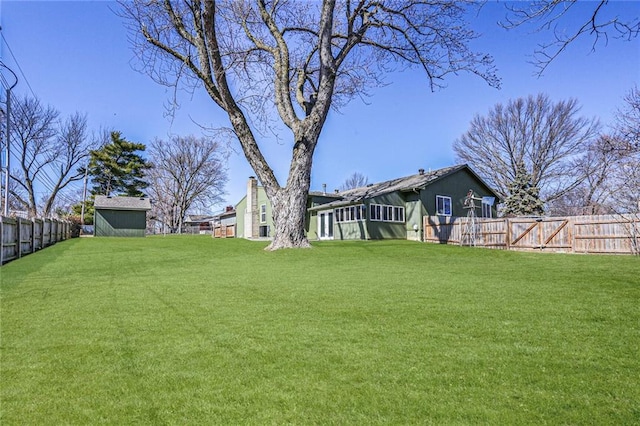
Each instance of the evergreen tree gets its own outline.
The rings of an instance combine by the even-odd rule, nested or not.
[[[147,161],[136,152],[146,150],[145,144],[130,142],[123,138],[120,132],[114,131],[110,133],[111,141],[100,149],[91,151],[88,173],[92,178],[93,186],[91,190],[91,195],[121,195],[139,197],[145,195],[142,191],[149,186],[145,179],[145,171],[151,167]]]
[[[92,225],[94,222],[94,215],[95,211],[94,202],[94,196],[92,196],[85,201],[84,216],[84,223],[82,224],[88,225]],[[82,215],[82,202],[72,205],[72,212],[74,216],[81,217]]]
[[[532,184],[532,177],[527,171],[524,163],[519,162],[516,169],[516,174],[514,179],[508,186],[508,190],[509,194],[505,200],[504,215],[523,216],[532,215],[539,216],[543,214],[544,210],[544,206],[542,201],[539,196],[539,188]]]

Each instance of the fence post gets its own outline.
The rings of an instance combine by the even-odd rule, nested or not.
[[[543,230],[544,232],[544,218],[539,218],[541,219],[536,219],[536,221],[538,228],[538,245],[540,250],[542,251],[544,247]]]
[[[31,223],[31,253],[34,253],[36,249],[35,250],[35,245],[36,241],[35,234],[36,229],[35,222],[35,218],[32,218]]]
[[[18,259],[22,257],[22,253],[21,234],[21,224],[22,218],[18,217],[17,216],[16,225],[16,233],[17,253],[17,257]]]
[[[568,230],[567,229],[568,235],[568,240],[571,247],[571,253],[575,253],[575,221],[574,217],[569,217],[567,226]]]

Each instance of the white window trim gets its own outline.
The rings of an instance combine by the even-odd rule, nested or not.
[[[357,222],[366,220],[366,208],[364,204],[360,204],[358,205],[354,205],[336,208],[334,210],[334,223],[342,223]]]
[[[374,204],[370,204],[369,207],[370,220],[376,222],[401,223],[405,223],[405,206],[390,205]],[[371,214],[375,210],[379,210],[379,218],[377,214]],[[385,211],[386,213],[387,219],[384,219],[385,215]]]
[[[449,217],[452,216],[452,200],[450,196],[438,195],[436,195],[436,215],[441,216],[445,216]],[[444,212],[440,212],[438,209],[438,202],[441,198],[443,201],[443,208]],[[447,199],[448,201],[449,212],[447,214],[446,209],[446,203]]]
[[[260,207],[260,223],[265,224],[263,223],[267,223],[267,211],[266,204],[261,204]]]
[[[492,205],[483,201],[481,205],[482,207],[482,217],[485,218],[492,218],[493,211],[492,210]]]

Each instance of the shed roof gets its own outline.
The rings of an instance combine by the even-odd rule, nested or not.
[[[140,197],[110,196],[95,196],[94,205],[95,209],[108,210],[126,210],[147,211],[151,209],[151,203],[149,198]]]

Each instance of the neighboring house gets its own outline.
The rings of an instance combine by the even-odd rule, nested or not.
[[[183,225],[184,229],[182,230],[187,233],[198,233],[203,234],[211,232],[211,221],[213,220],[213,216],[209,215],[188,215]]]
[[[236,209],[232,206],[227,206],[223,212],[213,216],[211,221],[212,235],[215,238],[231,238],[236,236]]]
[[[258,185],[257,179],[253,176],[248,179],[247,190],[247,195],[241,199],[235,207],[236,217],[236,237],[249,239],[264,238],[270,238],[273,227],[273,221],[271,213],[271,205],[262,186]]]
[[[150,199],[142,197],[96,196],[94,204],[95,209],[94,220],[94,236],[145,237],[146,221],[146,214],[151,208]]]
[[[364,239],[399,239],[422,240],[422,218],[427,215],[446,217],[467,215],[468,209],[464,209],[464,201],[470,189],[476,198],[485,198],[475,213],[480,217],[496,217],[495,202],[489,202],[491,198],[498,200],[499,196],[466,165],[458,165],[427,172],[421,168],[417,174],[330,194],[325,192],[310,192],[306,225],[306,231],[308,239],[339,239],[343,240]],[[273,225],[270,204],[262,187],[257,185],[257,180],[251,177],[248,184],[248,195],[235,207],[238,213],[237,236],[244,238],[270,238]]]
[[[258,185],[256,177],[250,176],[247,186],[247,195],[240,200],[235,209],[236,215],[236,237],[240,238],[255,239],[268,239],[272,237],[272,232],[274,225],[272,215],[272,207],[262,186]],[[308,201],[308,209],[319,204],[325,204],[340,197],[336,194],[328,194],[325,192],[318,192],[310,191]],[[307,210],[307,226],[311,218],[311,212]],[[307,234],[309,231],[308,225],[307,230]]]

